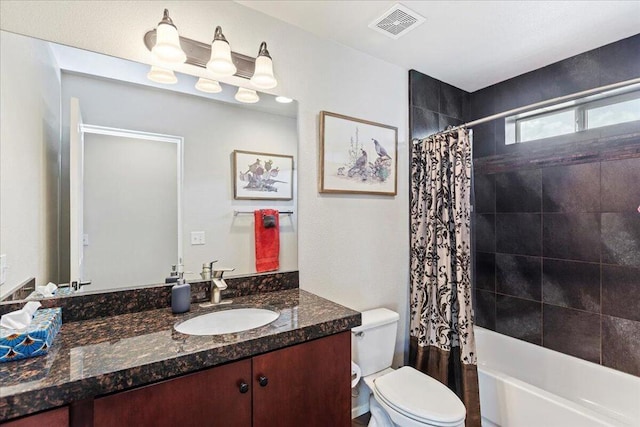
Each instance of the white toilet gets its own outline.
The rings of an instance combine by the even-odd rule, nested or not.
[[[360,368],[362,377],[367,387],[361,388],[370,392],[369,405],[371,416],[369,427],[423,427],[427,426],[448,427],[464,427],[466,411],[462,402],[450,389],[435,379],[413,368],[405,366],[396,370],[391,369],[399,314],[384,308],[380,308],[362,312],[362,325],[352,329],[352,359]]]

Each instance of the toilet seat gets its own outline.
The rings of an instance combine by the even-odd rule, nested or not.
[[[450,427],[462,425],[465,418],[466,412],[464,405],[456,395],[442,383],[410,367],[406,366],[377,378],[373,381],[373,391],[380,404],[397,414],[390,413],[391,419],[395,418],[394,415],[400,415],[413,421],[431,426]]]

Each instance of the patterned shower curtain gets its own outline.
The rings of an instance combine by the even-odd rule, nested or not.
[[[414,144],[412,155],[410,215],[411,213],[411,283],[410,364],[445,384],[461,398],[467,410],[466,427],[480,427],[480,411],[475,346],[472,316],[470,212],[471,174],[471,145],[468,129],[461,129],[456,131],[439,133]]]

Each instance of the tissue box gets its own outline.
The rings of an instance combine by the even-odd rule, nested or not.
[[[0,362],[12,361],[42,355],[47,353],[62,324],[62,308],[51,308],[49,309],[38,309],[35,314],[31,324],[26,329],[18,331],[0,328]]]

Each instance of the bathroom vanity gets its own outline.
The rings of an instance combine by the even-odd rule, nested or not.
[[[361,324],[359,313],[299,289],[289,289],[234,298],[233,306],[267,308],[281,313],[277,320],[262,327],[242,332],[210,336],[183,335],[173,329],[176,323],[210,311],[229,307],[203,308],[193,303],[190,312],[174,316],[170,307],[65,323],[48,355],[0,365],[0,419],[9,426],[69,426],[176,425],[249,426],[350,425],[350,329]]]

